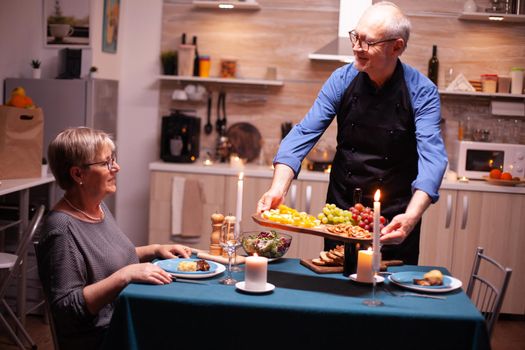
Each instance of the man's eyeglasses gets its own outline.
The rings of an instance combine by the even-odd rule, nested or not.
[[[91,163],[85,164],[83,165],[86,167],[93,165],[102,165],[106,166],[109,171],[111,171],[114,169],[116,161],[116,157],[114,156],[112,156],[109,160],[98,162]]]
[[[371,41],[362,40],[359,38],[359,34],[354,30],[353,30],[349,32],[350,39],[353,46],[355,46],[357,42],[358,43],[362,50],[366,52],[368,51],[370,47],[384,42],[394,41],[398,39],[399,38],[392,38],[379,40],[371,42]]]

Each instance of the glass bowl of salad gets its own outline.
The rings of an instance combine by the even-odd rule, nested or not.
[[[285,255],[289,248],[292,240],[292,236],[273,230],[269,230],[267,231],[252,231],[243,233],[241,239],[243,248],[247,255],[252,255],[256,254],[270,259],[278,259]]]

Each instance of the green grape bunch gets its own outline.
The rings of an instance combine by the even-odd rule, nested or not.
[[[323,208],[321,213],[318,214],[318,219],[324,224],[334,224],[332,225],[341,224],[345,224],[350,223],[354,224],[352,220],[352,213],[348,210],[346,210],[339,208],[334,204],[326,204]]]

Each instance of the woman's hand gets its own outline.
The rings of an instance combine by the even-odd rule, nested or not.
[[[139,263],[137,264],[132,264],[125,267],[120,270],[125,280],[128,284],[132,282],[141,283],[157,284],[158,285],[171,283],[172,280],[171,275],[159,267],[151,263]]]
[[[183,245],[177,244],[169,244],[167,245],[159,245],[155,253],[157,258],[166,259],[176,258],[178,256],[185,258],[190,257],[191,253],[191,248]]]

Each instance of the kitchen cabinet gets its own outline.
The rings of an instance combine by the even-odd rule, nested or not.
[[[525,236],[523,230],[525,226],[525,217],[522,210],[525,206],[525,195],[519,194],[455,190],[441,191],[441,197],[440,201],[427,210],[423,218],[421,243],[420,264],[425,265],[442,265],[447,267],[453,275],[461,280],[466,288],[471,271],[476,247],[480,246],[485,248],[485,253],[507,267],[513,268],[513,272],[502,309],[502,313],[525,314],[525,298],[523,292],[525,285],[525,257],[522,253],[525,249]]]
[[[149,232],[148,243],[173,243],[171,240],[171,207],[172,177],[179,176],[188,179],[197,179],[204,195],[202,208],[202,212],[196,212],[192,219],[197,220],[201,220],[202,234],[200,238],[197,242],[188,245],[200,249],[209,249],[211,229],[211,214],[218,212],[223,212],[225,204],[224,192],[226,180],[226,176],[222,175],[199,174],[198,178],[193,173],[180,173],[172,172],[152,171],[150,174],[150,192],[149,215]]]

